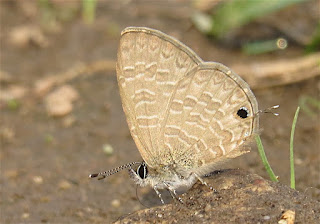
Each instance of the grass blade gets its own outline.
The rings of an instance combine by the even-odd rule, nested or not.
[[[267,159],[261,139],[259,135],[256,135],[255,138],[258,147],[258,151],[261,158],[264,166],[266,170],[269,175],[270,179],[275,182],[278,182],[277,176],[274,173]]]
[[[290,185],[292,189],[295,189],[295,178],[294,161],[293,142],[294,138],[294,134],[296,125],[299,112],[300,111],[300,107],[298,107],[295,113],[295,114],[292,125],[290,140]]]
[[[309,96],[301,96],[299,99],[299,107],[301,107],[301,110],[307,114],[309,116],[314,117],[319,114],[318,113],[320,110],[320,100],[317,99]]]
[[[95,19],[96,3],[97,3],[96,0],[82,0],[83,11],[82,12],[83,18],[86,23],[89,24],[93,23],[94,19]]]

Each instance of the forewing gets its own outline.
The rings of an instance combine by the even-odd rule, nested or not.
[[[117,71],[117,75],[123,107],[127,120],[131,134],[144,160],[151,168],[158,164],[166,163],[166,158],[159,157],[160,154],[166,153],[161,146],[161,140],[160,131],[163,130],[162,124],[168,108],[170,99],[178,82],[200,63],[202,62],[200,58],[194,54],[194,52],[184,45],[169,36],[158,31],[146,28],[136,28],[134,27],[123,30],[118,51]]]
[[[209,167],[222,160],[222,159],[235,157],[243,153],[240,151],[241,147],[246,141],[258,129],[258,120],[257,116],[258,108],[256,99],[246,83],[237,75],[224,66],[218,63],[204,63],[179,82],[170,103],[169,109],[164,122],[163,137],[163,147],[170,151],[179,167],[196,172],[200,175],[205,174],[202,173],[203,167]],[[247,118],[242,118],[236,114],[240,108],[246,108],[249,113]]]

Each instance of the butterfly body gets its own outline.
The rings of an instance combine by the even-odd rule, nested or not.
[[[145,165],[148,173],[147,174],[142,176],[133,170],[129,171],[131,176],[137,184],[143,187],[148,186],[159,189],[168,189],[169,186],[172,190],[181,191],[185,191],[188,189],[198,180],[195,174],[189,173],[188,174],[184,176],[177,172],[173,166],[161,166],[161,168],[155,169],[150,168]]]

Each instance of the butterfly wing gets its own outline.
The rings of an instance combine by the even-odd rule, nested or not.
[[[179,81],[203,61],[187,47],[169,36],[158,31],[147,28],[129,27],[124,30],[121,35],[117,64],[117,76],[123,108],[126,115],[128,125],[132,136],[137,146],[144,161],[151,167],[161,164],[167,164],[167,158],[161,155],[171,153],[165,149],[161,147],[164,143],[160,134],[164,124],[163,121],[167,115],[168,110],[172,96]]]
[[[194,172],[199,175],[203,175],[211,171],[214,165],[228,158],[232,158],[240,155],[244,153],[241,149],[247,139],[251,137],[258,129],[258,107],[256,99],[247,84],[241,78],[226,67],[218,63],[210,62],[203,63],[180,80],[171,99],[167,115],[164,121],[164,128],[162,132],[163,148],[167,151],[171,151],[178,169],[189,171],[187,173]]]

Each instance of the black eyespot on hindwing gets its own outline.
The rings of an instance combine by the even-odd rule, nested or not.
[[[237,112],[237,114],[239,117],[244,119],[248,117],[249,115],[249,110],[245,107],[241,107]]]

